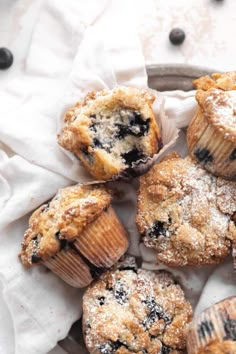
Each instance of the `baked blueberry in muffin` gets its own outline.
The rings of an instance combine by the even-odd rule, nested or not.
[[[203,168],[189,157],[182,159],[177,153],[173,153],[151,168],[148,173],[140,177],[140,184],[138,198],[137,225],[145,245],[156,250],[157,260],[171,266],[198,265],[219,263],[229,254],[236,235],[236,228],[233,220],[236,209],[236,183],[228,181],[210,174]]]
[[[213,78],[208,77],[204,77],[194,81],[194,83],[198,89],[196,93],[196,99],[198,103],[198,110],[192,120],[188,128],[187,140],[189,151],[191,156],[200,163],[209,171],[218,176],[232,180],[236,180],[236,90],[236,71],[222,74],[213,74]]]
[[[127,233],[115,213],[111,206],[111,195],[103,185],[77,185],[60,189],[57,195],[48,203],[43,205],[34,212],[29,221],[29,228],[25,233],[20,256],[22,263],[27,267],[39,264],[43,264],[70,285],[80,288],[86,286],[106,269],[111,267],[125,252],[128,247]]]
[[[230,297],[219,302],[206,309],[202,313],[195,317],[189,328],[187,339],[188,354],[201,354],[205,353],[210,354],[232,354],[236,353],[236,310],[235,312],[236,304],[236,297]]]
[[[190,304],[186,300],[183,292],[181,288],[174,280],[170,274],[166,272],[156,272],[139,269],[133,266],[133,262],[131,258],[133,268],[120,268],[119,265],[111,270],[102,275],[100,279],[92,284],[85,293],[83,300],[83,329],[85,342],[89,353],[98,354],[126,354],[130,353],[149,354],[153,353],[160,354],[176,354],[185,353],[187,324],[191,321],[192,315],[192,309]]]
[[[107,180],[118,177],[123,174],[130,175],[137,174],[140,167],[145,165],[146,161],[156,153],[157,153],[161,146],[161,141],[160,132],[152,110],[152,104],[155,98],[149,92],[129,87],[118,87],[112,90],[105,90],[89,93],[82,102],[77,103],[74,107],[67,112],[65,116],[65,125],[58,138],[59,144],[66,149],[74,153],[81,161],[90,174],[95,178],[101,180]]]

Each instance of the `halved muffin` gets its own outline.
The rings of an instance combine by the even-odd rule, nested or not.
[[[47,204],[44,204],[33,213],[29,221],[29,227],[24,236],[20,257],[23,264],[27,267],[37,264],[43,264],[69,284],[75,287],[82,287],[86,286],[98,275],[105,269],[109,268],[124,254],[128,247],[127,233],[115,213],[111,206],[111,196],[104,186],[94,185],[76,185],[59,190],[58,194]]]
[[[119,177],[124,174],[132,176],[139,173],[140,166],[145,166],[147,160],[157,153],[162,145],[159,128],[156,122],[152,108],[152,104],[155,99],[153,95],[146,91],[135,88],[127,87],[118,87],[112,90],[105,90],[89,93],[82,102],[77,103],[74,107],[67,112],[64,119],[66,124],[58,137],[59,144],[66,149],[72,152],[80,159],[84,166],[93,177],[100,180],[107,180]]]

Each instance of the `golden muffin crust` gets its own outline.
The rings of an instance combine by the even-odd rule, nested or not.
[[[59,190],[56,196],[50,202],[39,207],[32,215],[29,220],[29,227],[25,233],[22,245],[22,249],[20,256],[22,263],[26,266],[30,266],[40,260],[46,261],[60,251],[63,243],[72,241],[79,236],[89,223],[93,222],[111,203],[111,196],[103,186],[99,185],[76,185],[68,187]]]
[[[183,291],[180,286],[176,284],[174,280],[170,274],[166,272],[154,272],[135,268],[134,261],[131,265],[127,264],[119,269],[114,269],[105,273],[99,280],[91,285],[85,293],[83,299],[83,326],[85,342],[89,353],[98,354],[105,354],[109,353],[120,354],[136,353],[141,354],[181,354],[185,353],[187,327],[192,317],[192,309],[190,303],[186,301]]]
[[[236,141],[236,91],[231,90],[229,91],[223,91],[219,89],[214,89],[214,88],[206,91],[200,90],[196,92],[196,99],[199,105],[201,112],[208,122],[215,128],[216,134],[218,133],[221,134],[224,139],[233,142],[235,145]]]
[[[175,153],[168,156],[164,160],[152,167],[150,171],[140,178],[140,185],[138,197],[137,225],[146,246],[153,248],[157,251],[157,259],[161,262],[173,266],[209,264],[219,263],[229,254],[232,240],[236,238],[236,228],[234,223],[231,219],[236,210],[236,183],[227,181],[210,174],[188,157],[183,160]]]
[[[146,160],[157,152],[161,146],[160,132],[152,110],[152,104],[155,98],[152,94],[146,91],[130,87],[118,87],[112,90],[104,90],[96,92],[91,92],[86,96],[84,100],[78,103],[67,112],[64,119],[65,125],[60,135],[58,135],[58,142],[64,148],[74,153],[81,161],[90,174],[95,178],[103,180],[107,180],[118,176],[123,172],[133,167],[134,164],[141,160]]]
[[[232,72],[220,73],[214,73],[210,76],[206,75],[208,76],[201,77],[193,81],[193,85],[198,89],[204,90],[208,90],[212,88],[218,88],[222,90],[228,91],[229,90],[235,90],[236,88],[236,71],[230,71]]]

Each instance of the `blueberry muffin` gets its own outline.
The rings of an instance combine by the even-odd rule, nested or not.
[[[236,354],[236,297],[230,297],[212,306],[204,311],[198,316],[195,318],[190,326],[187,338],[188,354]]]
[[[138,195],[137,225],[145,245],[156,250],[158,261],[171,266],[181,266],[219,263],[228,255],[231,249],[231,243],[236,239],[236,227],[232,219],[236,210],[236,183],[224,180],[209,173],[189,157],[182,159],[177,153],[172,153],[159,163],[152,167],[148,173],[140,178],[140,185]]]
[[[98,275],[105,269],[110,267],[124,254],[128,247],[128,241],[126,232],[111,206],[111,195],[102,185],[92,185],[76,185],[59,190],[58,194],[48,203],[41,206],[33,213],[29,221],[29,227],[24,236],[20,258],[23,264],[27,267],[31,267],[32,265],[43,264],[70,285],[76,287],[82,287],[86,286]]]
[[[196,93],[196,98],[199,108],[189,126],[187,134],[187,140],[189,151],[192,157],[204,166],[207,170],[216,175],[232,180],[236,180],[236,90],[236,73],[215,74],[215,80],[204,78],[195,81],[195,84],[198,89]]]
[[[77,103],[74,107],[67,112],[64,119],[65,125],[61,133],[58,137],[59,144],[64,148],[72,152],[80,159],[84,166],[93,177],[99,180],[107,180],[118,177],[121,175],[132,175],[138,173],[148,159],[158,152],[161,146],[160,132],[152,110],[152,104],[155,99],[153,95],[145,91],[134,88],[126,87],[118,87],[112,90],[105,90],[89,93],[82,102]]]
[[[83,298],[83,326],[85,343],[90,354],[124,354],[128,353],[149,354],[181,354],[185,353],[186,343],[186,333],[188,324],[191,320],[192,316],[192,309],[190,304],[186,300],[183,292],[180,286],[176,284],[171,275],[166,272],[156,272],[139,269],[136,268],[133,261],[130,265],[126,263],[123,267],[106,272],[98,281],[93,283],[86,291]]]

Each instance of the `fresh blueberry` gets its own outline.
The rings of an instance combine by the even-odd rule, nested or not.
[[[175,45],[179,45],[183,43],[185,39],[185,33],[182,29],[178,28],[173,28],[175,29],[172,29],[169,35],[169,39],[172,44]]]
[[[9,49],[5,48],[0,48],[0,69],[3,70],[7,69],[12,65],[13,61],[13,55],[11,51]]]

